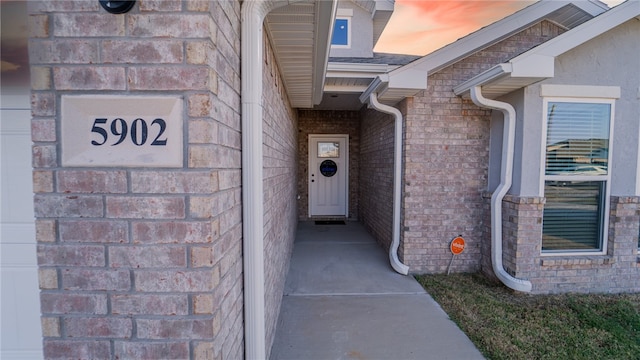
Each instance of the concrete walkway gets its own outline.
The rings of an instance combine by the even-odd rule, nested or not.
[[[316,225],[312,222],[300,222],[284,293],[282,308],[271,356],[272,360],[289,359],[303,360],[322,359],[484,359],[480,353],[466,336],[448,317],[440,307],[423,289],[413,277],[396,274],[389,264],[387,254],[364,229],[360,223],[349,222],[345,225]]]

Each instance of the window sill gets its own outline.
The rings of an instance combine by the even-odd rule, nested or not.
[[[578,266],[608,265],[613,265],[617,261],[612,256],[602,255],[592,255],[590,256],[573,256],[569,257],[565,256],[557,257],[548,257],[541,259],[541,266],[546,267]]]

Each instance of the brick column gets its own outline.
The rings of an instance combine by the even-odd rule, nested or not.
[[[96,1],[44,1],[30,3],[30,57],[32,76],[32,120],[35,205],[45,358],[136,358],[240,358],[243,352],[240,170],[239,57],[239,1],[151,1],[139,0],[131,12],[123,15],[107,14]],[[89,94],[178,96],[183,99],[184,160],[181,168],[126,167],[64,168],[60,162],[60,98],[66,95]]]

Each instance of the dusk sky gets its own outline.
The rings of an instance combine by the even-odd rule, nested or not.
[[[394,13],[379,41],[375,51],[402,54],[425,55],[455,41],[464,36],[515,12],[535,2],[528,0],[396,0]],[[28,33],[26,19],[26,2],[0,0],[2,18],[0,22],[2,38],[0,51],[2,63],[2,85],[28,84],[28,73],[26,39]],[[624,1],[616,0],[606,0],[605,3],[612,7]]]
[[[396,0],[394,12],[374,51],[381,52],[420,55],[425,55],[455,41],[464,36],[515,12],[535,2],[524,0],[466,0],[462,1],[444,0]],[[624,1],[608,0],[603,2],[612,7]]]

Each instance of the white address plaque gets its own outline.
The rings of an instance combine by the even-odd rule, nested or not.
[[[90,95],[66,95],[61,97],[61,136],[62,166],[70,167],[183,167],[183,101],[181,97],[173,96]]]

